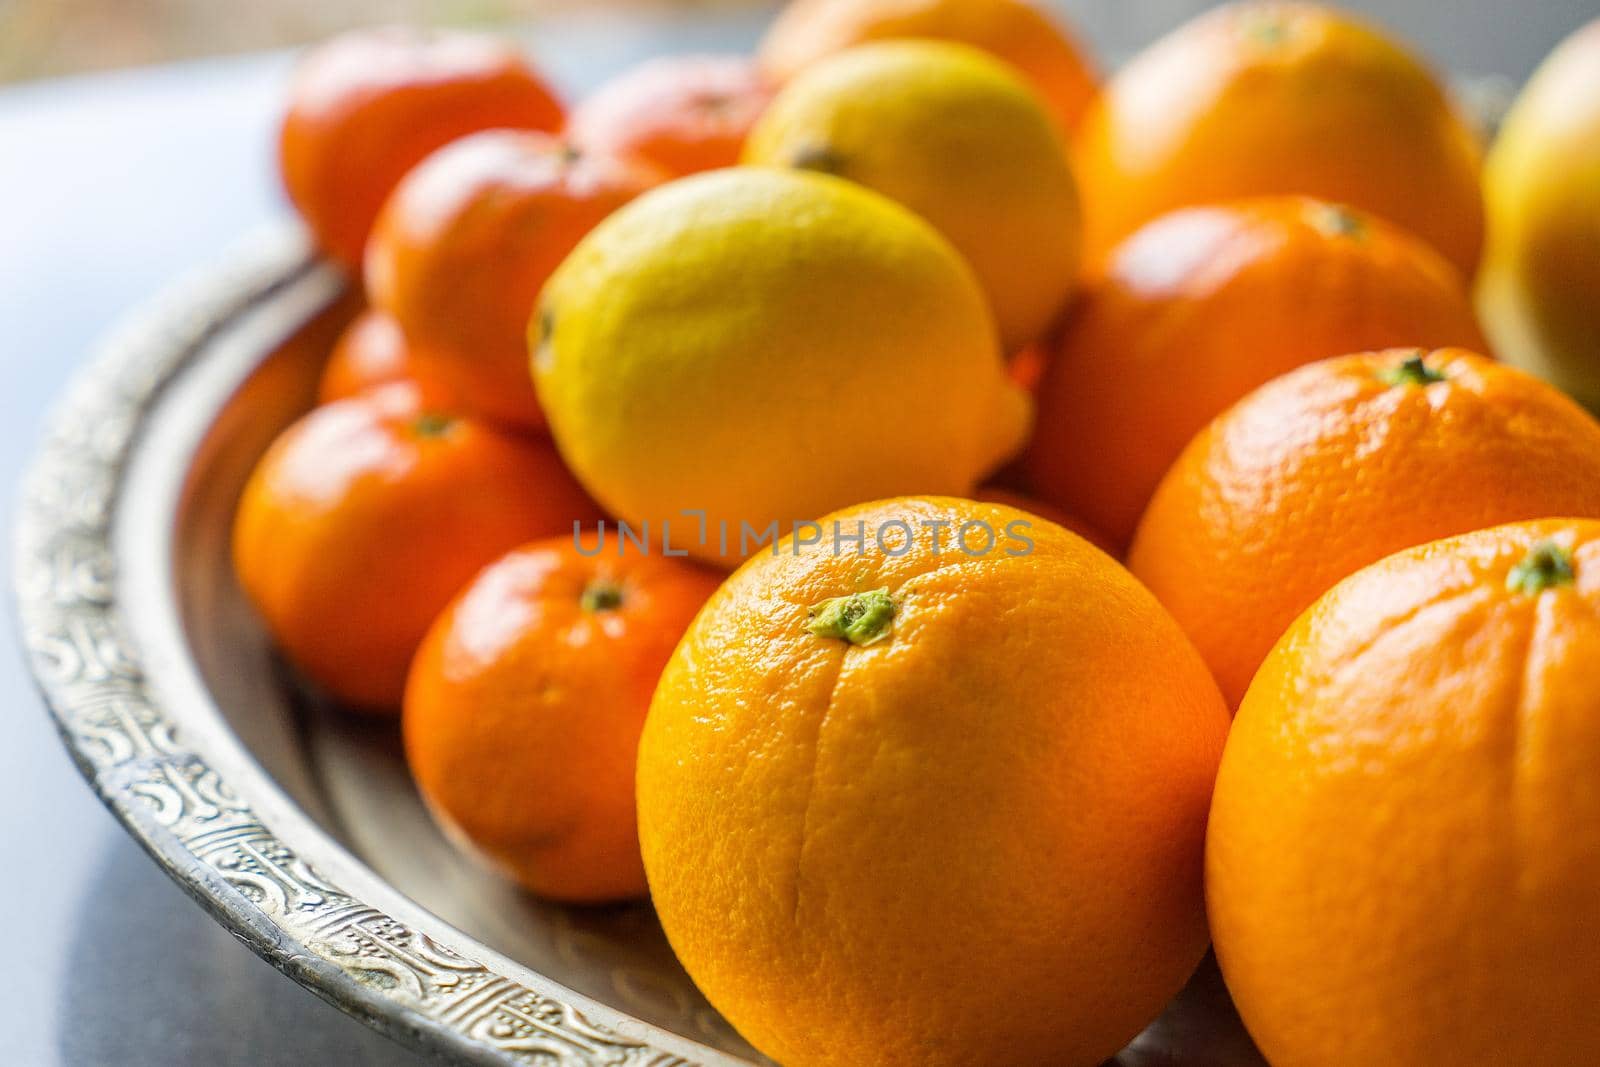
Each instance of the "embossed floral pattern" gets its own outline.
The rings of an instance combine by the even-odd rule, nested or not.
[[[695,1067],[691,1060],[597,1022],[565,1000],[561,987],[537,990],[472,958],[470,944],[457,947],[412,928],[357,898],[313,869],[220,774],[151,696],[136,644],[125,634],[118,604],[113,527],[121,478],[148,413],[163,385],[201,351],[213,330],[310,267],[302,240],[276,239],[220,276],[211,275],[198,295],[186,294],[157,310],[81,376],[56,416],[25,486],[14,568],[23,639],[32,668],[72,755],[95,789],[167,870],[186,882],[234,932],[271,961],[340,1006],[402,1038],[438,1049],[467,1051],[474,1060],[554,1067]],[[225,884],[231,895],[194,887]],[[350,979],[345,985],[322,979],[329,973]]]

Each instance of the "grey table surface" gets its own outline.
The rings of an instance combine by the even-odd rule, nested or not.
[[[285,214],[273,169],[272,136],[289,56],[262,55],[36,84],[0,91],[0,470],[5,526],[9,531],[17,481],[51,401],[117,318],[175,277],[213,262],[240,235]],[[9,610],[0,615],[0,693],[8,720],[0,773],[11,792],[0,808],[4,871],[0,878],[0,927],[7,961],[0,969],[0,1064],[16,1067],[63,1065],[404,1065],[421,1062],[297,988],[232,940],[159,873],[92,798],[65,757],[26,677]],[[1407,36],[1442,66],[1467,74],[1499,73],[1520,80],[1563,35],[1600,13],[1600,0],[1411,0],[1389,3],[1353,3]],[[553,76],[575,93],[650,52],[742,48],[756,37],[762,13],[704,16],[688,22],[594,10],[529,28],[528,39]],[[1102,55],[1125,55],[1205,5],[1190,0],[1078,0],[1061,4]]]

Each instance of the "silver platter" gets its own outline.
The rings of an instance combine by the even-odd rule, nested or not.
[[[115,338],[78,380],[56,415],[24,488],[13,562],[22,637],[35,676],[70,753],[96,793],[161,867],[232,933],[288,976],[388,1035],[457,1063],[568,1067],[722,1067],[758,1061],[705,1005],[675,965],[646,907],[590,912],[549,908],[510,892],[449,853],[407,789],[392,737],[375,726],[360,730],[300,695],[278,666],[231,576],[227,553],[231,513],[243,479],[271,436],[308,405],[317,367],[343,311],[339,276],[314,263],[299,232],[267,235],[217,270],[172,292]]]
[[[35,675],[68,749],[94,791],[163,869],[235,936],[293,979],[379,1031],[452,1062],[552,1067],[721,1067],[765,1063],[710,1008],[674,961],[648,906],[566,909],[521,895],[450,848],[431,824],[409,783],[392,725],[354,719],[322,706],[283,670],[235,582],[228,555],[230,521],[243,480],[273,435],[308,406],[329,342],[351,312],[341,277],[314,260],[299,230],[267,233],[206,276],[179,286],[118,335],[81,375],[57,414],[28,478],[16,541],[15,580],[23,640]],[[1171,1010],[1114,1062],[1121,1064],[1259,1065],[1209,963]]]
[[[350,719],[320,705],[282,669],[235,583],[227,554],[233,509],[245,477],[274,434],[311,404],[315,379],[335,331],[351,314],[342,278],[315,261],[298,229],[263,234],[215,269],[173,289],[109,342],[60,407],[26,482],[15,542],[14,574],[22,638],[35,675],[67,748],[94,791],[154,860],[222,925],[290,978],[394,1039],[455,1063],[563,1067],[729,1067],[766,1063],[712,1011],[675,962],[648,906],[578,910],[548,905],[516,892],[451,849],[427,818],[410,785],[392,726]],[[1262,1067],[1209,960],[1167,1013],[1112,1062],[1122,1067]],[[570,28],[550,59],[579,82],[669,44],[678,50],[716,49],[753,34],[756,23],[665,20],[619,36],[614,20]],[[1505,104],[1503,80],[1463,84],[1462,99],[1486,129]],[[1010,1063],[1001,1044],[993,1063]]]

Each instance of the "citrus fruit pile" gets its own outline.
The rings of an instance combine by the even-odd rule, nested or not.
[[[520,50],[473,33],[368,30],[320,45],[297,70],[281,135],[284,182],[312,237],[366,300],[329,356],[316,408],[282,432],[245,486],[233,535],[239,581],[301,677],[352,712],[397,719],[420,794],[461,846],[534,893],[573,903],[650,897],[675,952],[710,1001],[758,1049],[788,1067],[1091,1065],[1117,1053],[1178,993],[1212,944],[1240,1017],[1274,1067],[1600,1063],[1600,423],[1578,403],[1600,404],[1600,22],[1574,35],[1541,69],[1491,145],[1411,48],[1359,19],[1318,4],[1244,2],[1201,15],[1105,78],[1064,25],[1026,0],[794,0],[753,54],[657,58],[567,109]]]

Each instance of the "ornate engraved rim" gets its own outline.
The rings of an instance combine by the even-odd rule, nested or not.
[[[130,470],[166,389],[201,360],[217,333],[293,285],[318,284],[331,293],[339,284],[311,255],[298,229],[265,233],[218,269],[172,289],[110,340],[61,402],[25,480],[15,536],[13,575],[20,634],[31,669],[70,755],[100,799],[158,864],[225,927],[273,966],[342,1010],[406,1045],[462,1063],[554,1067],[734,1067],[741,1062],[588,999],[503,957],[405,899],[329,837],[252,761],[209,700],[174,702],[156,677],[168,664],[147,662],[138,621],[130,612],[118,519]]]

